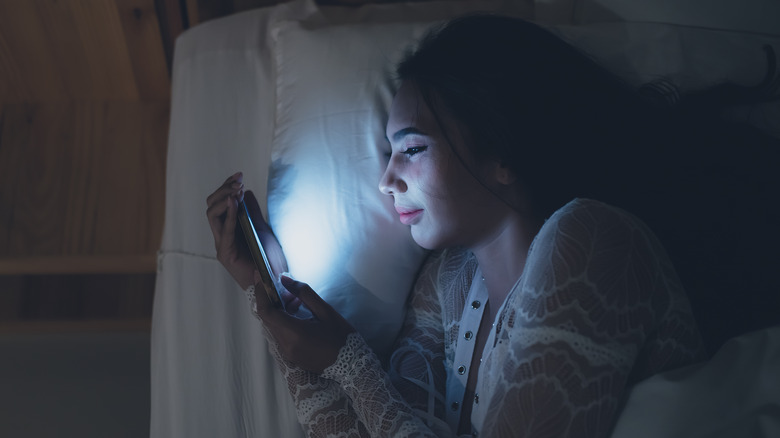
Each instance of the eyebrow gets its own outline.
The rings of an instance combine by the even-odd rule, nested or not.
[[[428,135],[420,130],[414,127],[407,127],[399,130],[395,132],[392,136],[393,142],[397,142],[399,141],[408,135],[416,134],[419,135]]]

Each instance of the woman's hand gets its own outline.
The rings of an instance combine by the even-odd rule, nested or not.
[[[207,199],[207,215],[214,238],[217,258],[241,287],[245,289],[254,283],[253,274],[256,269],[242,232],[237,227],[237,215],[239,202],[244,201],[251,215],[259,237],[275,275],[287,271],[287,263],[280,245],[267,223],[263,219],[262,212],[252,191],[244,191],[243,174],[239,172],[230,177],[213,193]]]
[[[282,276],[281,283],[287,290],[282,293],[284,302],[289,300],[284,297],[289,292],[311,311],[314,317],[307,319],[299,319],[282,309],[273,307],[268,299],[257,298],[257,313],[266,328],[278,344],[278,350],[283,358],[302,369],[319,374],[336,361],[340,348],[345,345],[347,335],[355,330],[343,317],[312,290],[307,284]],[[263,286],[260,280],[259,273],[255,272],[256,290],[262,292]]]

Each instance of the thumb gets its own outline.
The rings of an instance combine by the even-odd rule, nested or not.
[[[330,316],[334,309],[317,294],[308,284],[294,280],[292,278],[282,275],[281,280],[282,285],[290,292],[301,300],[301,301],[314,315],[317,319],[322,320]]]

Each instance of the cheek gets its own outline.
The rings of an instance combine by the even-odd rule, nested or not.
[[[494,195],[487,190],[476,178],[459,164],[446,173],[446,178],[442,178],[444,192],[444,196],[439,200],[449,226],[457,228],[462,232],[473,228],[483,221],[486,214],[490,214],[492,210],[491,206]]]
[[[430,160],[426,160],[409,166],[406,173],[405,179],[409,187],[414,189],[421,197],[426,199],[429,203],[448,194],[447,185],[441,178],[440,172]]]
[[[465,171],[455,157],[450,154],[446,154],[443,156],[438,156],[435,160],[431,160],[428,167],[425,169],[426,173],[425,177],[432,195],[444,201],[453,201],[458,199],[464,187],[465,177]]]

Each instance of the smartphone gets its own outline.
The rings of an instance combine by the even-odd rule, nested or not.
[[[280,308],[282,307],[282,302],[274,283],[271,269],[265,252],[259,239],[250,214],[243,200],[238,207],[238,219],[240,223],[243,234],[250,250],[251,255],[259,273],[267,296],[273,306]]]

